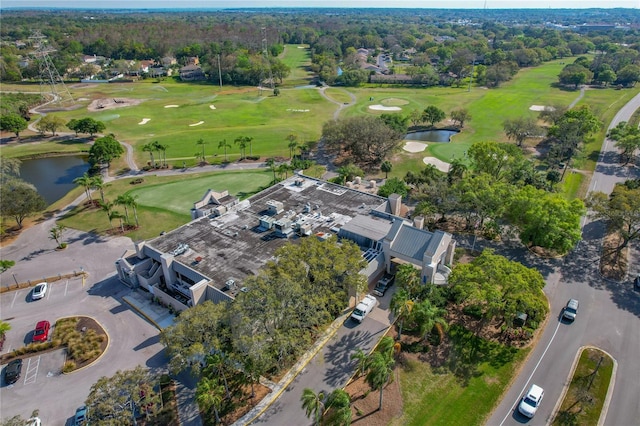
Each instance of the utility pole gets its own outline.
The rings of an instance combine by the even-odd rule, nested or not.
[[[220,87],[222,90],[222,84],[221,71],[220,58],[220,54],[218,54],[217,57],[218,66],[219,82]]]

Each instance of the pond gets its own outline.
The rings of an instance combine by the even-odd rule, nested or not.
[[[418,141],[425,142],[450,142],[450,137],[458,133],[458,131],[450,130],[430,130],[428,131],[419,131],[406,134],[404,140]]]
[[[76,186],[73,182],[74,179],[81,176],[90,169],[85,156],[60,156],[58,157],[53,157],[23,160],[20,169],[20,176],[23,180],[33,184],[48,204],[51,204],[64,196]]]

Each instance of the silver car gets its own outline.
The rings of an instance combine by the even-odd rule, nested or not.
[[[579,303],[576,299],[570,299],[567,303],[567,304],[563,311],[563,318],[567,319],[567,320],[571,321],[575,320],[578,311]]]
[[[46,282],[44,282],[37,284],[34,288],[32,294],[32,300],[38,300],[44,298],[46,294],[48,286]]]

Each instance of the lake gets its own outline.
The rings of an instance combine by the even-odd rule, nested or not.
[[[86,160],[87,156],[61,156],[57,157],[53,157],[23,160],[20,169],[20,178],[34,185],[39,193],[43,196],[47,204],[51,204],[64,196],[76,186],[73,182],[74,179],[81,176],[89,170],[89,165]]]
[[[450,137],[458,133],[458,131],[450,130],[430,130],[428,131],[419,131],[406,134],[404,140],[408,140],[426,142],[450,142]]]

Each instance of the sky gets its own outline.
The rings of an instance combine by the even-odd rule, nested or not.
[[[111,0],[96,2],[89,0],[0,0],[0,9],[29,7],[46,8],[119,9],[127,9],[144,8],[148,9],[163,8],[194,8],[198,9],[211,8],[254,8],[277,7],[325,7],[348,8],[467,8],[483,9],[542,8],[573,8],[577,9],[586,8],[640,8],[640,0],[443,0],[434,1],[398,0],[326,0],[322,1],[314,0],[234,0],[230,1],[208,0]]]

